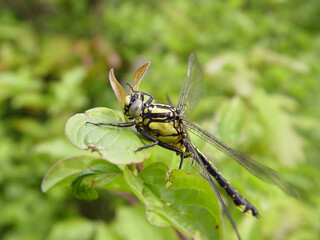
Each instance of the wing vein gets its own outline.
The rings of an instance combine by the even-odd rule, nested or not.
[[[201,96],[202,90],[203,72],[200,64],[198,59],[194,53],[191,53],[189,57],[188,68],[187,74],[180,92],[179,99],[177,107],[179,109],[181,117],[186,118],[191,115],[192,112],[194,111],[198,104]]]

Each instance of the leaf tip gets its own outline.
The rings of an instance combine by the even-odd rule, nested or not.
[[[45,188],[44,184],[47,178],[47,175],[45,175],[42,180],[40,185],[40,189],[42,193],[45,193],[49,190]]]
[[[124,100],[127,95],[128,95],[121,85],[117,80],[114,74],[114,71],[112,67],[109,72],[109,80],[112,88],[118,100],[122,107],[123,107],[124,103]]]
[[[151,63],[152,62],[148,62],[143,65],[136,71],[134,75],[134,79],[133,79],[134,81],[132,85],[132,86],[134,90],[138,90],[140,81],[141,81],[148,69]]]

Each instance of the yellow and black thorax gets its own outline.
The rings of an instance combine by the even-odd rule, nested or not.
[[[137,127],[141,129],[158,140],[175,148],[177,148],[185,152],[185,148],[184,144],[185,134],[183,130],[182,124],[182,120],[176,108],[165,104],[153,103],[153,98],[151,95],[133,90],[133,94],[127,96],[124,106],[124,113],[130,121],[134,120]],[[144,101],[146,96],[150,98],[146,100]]]

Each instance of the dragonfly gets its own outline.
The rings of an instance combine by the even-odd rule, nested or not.
[[[177,107],[173,107],[169,98],[170,105],[158,103],[155,103],[152,95],[139,91],[135,91],[129,83],[130,94],[125,97],[123,111],[124,115],[129,119],[124,123],[100,123],[86,122],[96,126],[100,126],[104,125],[116,127],[135,127],[138,133],[152,142],[139,148],[135,152],[158,145],[175,152],[180,158],[179,170],[181,168],[185,158],[192,158],[194,162],[200,165],[202,175],[209,183],[228,218],[236,234],[238,239],[241,239],[235,223],[225,204],[213,179],[219,184],[230,197],[235,205],[243,212],[258,218],[260,215],[258,210],[231,185],[208,159],[190,140],[189,133],[196,135],[237,162],[254,175],[264,181],[275,185],[290,195],[296,195],[294,188],[276,172],[270,168],[242,153],[230,147],[214,136],[187,120],[186,120],[196,108],[199,102],[202,91],[203,73],[201,66],[198,59],[194,53],[191,53],[189,57],[187,74],[183,83],[180,93]]]

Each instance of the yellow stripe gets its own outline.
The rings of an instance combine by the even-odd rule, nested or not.
[[[163,108],[159,108],[155,106],[154,106],[152,110],[151,109],[151,113],[165,113],[170,114],[171,117],[172,115],[172,111],[168,110],[170,109]]]
[[[178,132],[174,127],[174,126],[173,122],[163,123],[165,122],[152,122],[149,124],[149,128],[153,130],[157,130],[158,131],[160,135],[167,136],[175,135],[179,133]]]

